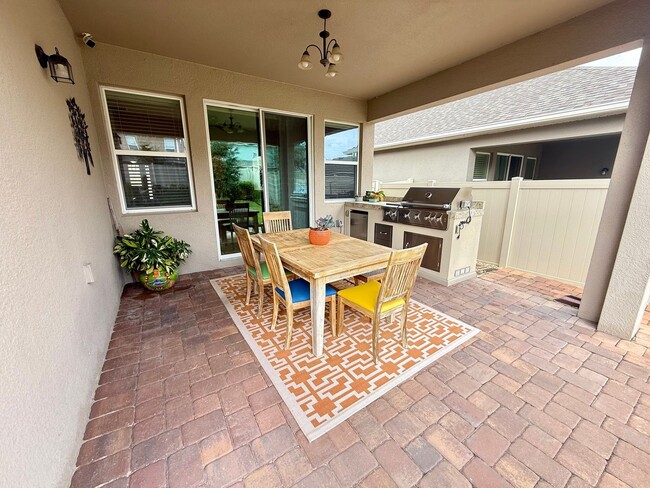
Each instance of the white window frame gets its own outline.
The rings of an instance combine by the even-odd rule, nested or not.
[[[122,213],[127,214],[179,213],[196,211],[196,201],[191,158],[190,153],[184,101],[182,97],[178,96],[106,86],[100,86],[108,144],[111,150],[116,181]],[[109,91],[135,94],[145,96],[179,101],[181,114],[185,152],[151,151],[116,149],[113,141],[112,128],[108,111],[106,92]],[[118,155],[137,156],[172,157],[185,158],[187,162],[188,177],[190,189],[191,206],[162,207],[152,207],[133,209],[127,208],[122,177],[120,173]]]
[[[347,198],[333,198],[329,199],[326,197],[327,191],[325,187],[326,179],[326,168],[327,164],[338,164],[356,166],[355,189],[355,195],[357,195],[359,191],[360,172],[361,160],[361,140],[362,136],[361,131],[361,124],[357,123],[329,120],[331,119],[325,119],[323,127],[323,159],[324,163],[323,168],[323,176],[324,202],[328,203],[347,202],[351,202],[355,201],[355,197]],[[344,125],[358,128],[358,146],[359,150],[357,160],[356,162],[350,161],[345,161],[327,160],[325,157],[325,128],[328,123],[333,124]]]
[[[474,151],[474,167],[472,171],[472,181],[481,182],[488,181],[490,168],[492,161],[492,153],[483,151]],[[485,178],[478,179],[474,178],[474,174],[476,165],[476,157],[480,154],[488,156],[488,161],[485,176]]]
[[[240,104],[212,99],[203,99],[203,110],[208,151],[210,176],[210,189],[211,189],[215,236],[217,245],[218,261],[241,260],[241,253],[223,254],[221,252],[217,210],[216,204],[217,200],[213,182],[215,178],[211,161],[210,147],[211,137],[207,109],[211,107],[240,110],[258,113],[260,122],[260,144],[262,148],[260,155],[264,172],[263,185],[264,198],[263,207],[265,212],[269,207],[269,199],[267,181],[265,126],[264,113],[286,115],[305,118],[307,122],[307,129],[308,141],[307,145],[308,169],[309,219],[310,224],[315,220],[315,169],[313,141],[314,137],[314,126],[313,115],[302,113],[264,107]]]
[[[519,174],[512,177],[521,177],[522,172],[523,172],[527,157],[521,154],[501,153],[497,151],[495,159],[495,172],[497,167],[496,162],[499,156],[506,156],[508,159],[505,175],[506,179],[497,181],[512,181],[508,177],[512,157],[518,157],[522,158],[522,165],[521,163]]]
[[[538,158],[536,157],[526,157],[525,160],[525,164],[523,169],[522,172],[523,177],[525,178],[526,171],[528,167],[528,161],[531,160],[533,161],[533,177],[530,179],[534,179],[537,167]]]

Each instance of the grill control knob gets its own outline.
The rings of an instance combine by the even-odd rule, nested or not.
[[[420,212],[415,212],[414,216],[413,217],[414,220],[420,220]]]
[[[410,217],[410,211],[406,211],[407,212],[404,212],[403,216],[406,220],[407,219]]]

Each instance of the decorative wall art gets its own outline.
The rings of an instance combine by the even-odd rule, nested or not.
[[[90,166],[94,166],[87,130],[88,126],[85,120],[85,114],[79,109],[74,97],[66,100],[69,111],[69,116],[74,138],[74,142],[79,159],[84,161],[87,174],[90,175],[91,171]]]

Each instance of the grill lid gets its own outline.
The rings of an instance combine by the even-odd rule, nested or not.
[[[432,206],[444,208],[451,208],[451,204],[459,192],[460,188],[419,187],[418,187],[411,187],[403,197],[402,205],[407,206]]]

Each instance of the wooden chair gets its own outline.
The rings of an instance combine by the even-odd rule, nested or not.
[[[356,275],[353,278],[355,285],[359,285],[371,281],[381,281],[384,277],[385,270],[375,270],[377,271],[372,271],[364,274]]]
[[[272,233],[292,230],[291,211],[278,211],[274,212],[263,212],[263,219],[264,229],[266,233]]]
[[[401,338],[403,347],[407,347],[407,317],[410,297],[427,244],[426,243],[416,247],[392,252],[382,281],[371,280],[364,284],[338,291],[338,328],[337,335],[343,331],[345,306],[348,306],[371,318],[373,330],[372,335],[372,346],[374,362],[377,363],[379,329],[381,320],[396,313],[401,311]]]
[[[287,329],[285,345],[285,349],[289,349],[291,341],[293,326],[293,316],[294,310],[310,307],[310,283],[303,279],[287,280],[276,245],[262,237],[263,233],[259,238],[268,268],[273,289],[273,310],[271,330],[275,330],[279,309],[279,302],[284,304],[287,315]],[[326,284],[326,299],[330,307],[330,320],[332,335],[336,335],[336,289]]]
[[[260,318],[263,310],[264,296],[264,286],[271,283],[270,275],[266,263],[260,263],[257,253],[254,249],[250,236],[249,231],[233,223],[233,227],[246,269],[246,305],[250,304],[251,290],[255,284],[258,294],[258,310],[257,317]]]

